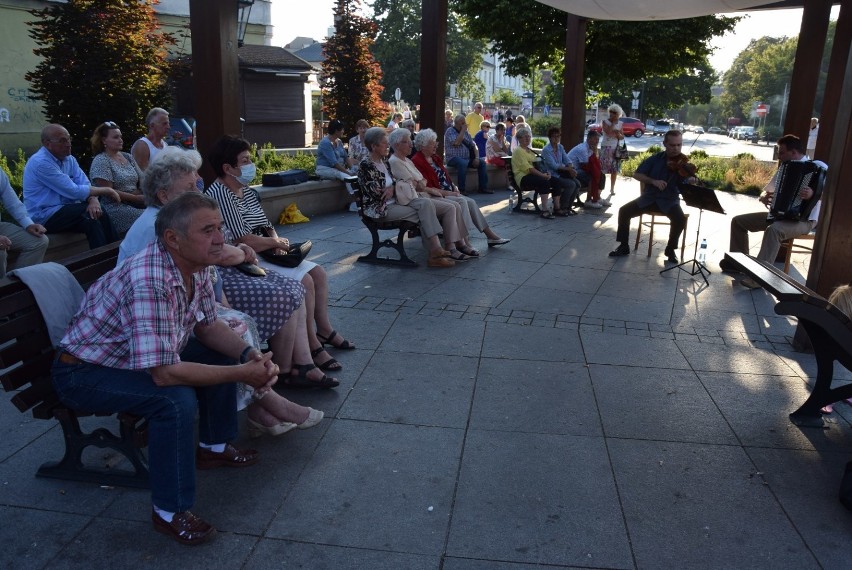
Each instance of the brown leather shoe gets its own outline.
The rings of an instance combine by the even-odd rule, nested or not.
[[[219,454],[199,447],[196,454],[196,468],[200,470],[209,469],[220,467],[243,467],[252,465],[259,460],[258,451],[252,449],[244,450],[238,450],[229,444],[226,444],[225,450]]]
[[[452,267],[455,265],[455,261],[447,257],[444,257],[440,255],[434,256],[435,255],[430,255],[427,262],[427,267],[443,268]]]
[[[189,510],[175,514],[171,523],[167,522],[163,519],[154,511],[152,511],[152,520],[154,529],[159,532],[185,545],[195,545],[202,544],[212,539],[216,534],[216,529],[206,522],[192,514]]]

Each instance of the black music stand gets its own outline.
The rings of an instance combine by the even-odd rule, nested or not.
[[[665,269],[659,272],[662,274],[673,269],[679,269],[688,273],[692,276],[700,274],[709,287],[707,276],[712,273],[703,262],[697,261],[697,253],[700,237],[700,229],[703,211],[707,210],[725,215],[726,213],[719,202],[714,190],[710,188],[685,183],[681,183],[678,188],[687,205],[699,209],[699,216],[693,259],[684,261],[677,265]],[[685,267],[691,263],[691,270]]]

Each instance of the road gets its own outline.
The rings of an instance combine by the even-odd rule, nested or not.
[[[757,160],[773,161],[773,145],[767,145],[763,142],[756,144],[745,141],[738,141],[721,134],[706,134],[696,135],[692,133],[684,133],[682,153],[687,154],[693,150],[700,149],[713,156],[733,156],[745,152],[751,153]],[[627,142],[629,151],[643,151],[656,144],[662,146],[662,135],[652,135],[646,134],[642,138],[628,137]]]

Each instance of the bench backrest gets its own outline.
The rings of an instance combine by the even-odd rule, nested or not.
[[[17,391],[11,401],[22,412],[32,409],[34,417],[45,420],[51,417],[53,408],[60,404],[51,384],[50,373],[54,351],[41,313],[29,288],[15,278],[0,279],[0,372],[0,381],[7,392]],[[118,255],[118,243],[114,243],[62,261],[85,290],[100,277],[115,267]]]

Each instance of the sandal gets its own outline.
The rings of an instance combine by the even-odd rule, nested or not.
[[[541,212],[541,218],[548,219],[555,219],[555,218],[554,214],[549,211],[546,210]]]
[[[467,246],[463,246],[465,247],[458,248],[460,252],[470,257],[480,257],[480,253],[475,249],[471,247]]]
[[[320,342],[324,345],[329,345],[335,348],[344,349],[354,349],[357,347],[349,341],[344,338],[340,344],[336,345],[331,342],[336,336],[340,336],[336,330],[332,330],[329,335],[325,336],[317,332],[316,336]]]
[[[279,377],[283,385],[293,388],[333,388],[339,386],[339,381],[334,378],[323,375],[321,379],[315,380],[310,379],[306,376],[310,371],[318,367],[314,364],[294,364],[293,368],[299,371],[297,374],[280,374]]]
[[[554,212],[555,215],[562,217],[568,217],[572,215],[574,215],[568,211],[563,209],[559,209]]]
[[[461,262],[469,260],[472,256],[467,255],[457,250],[453,250],[448,258],[457,262]]]
[[[314,362],[319,369],[324,372],[329,371],[337,371],[342,370],[342,366],[337,360],[332,357],[328,357],[330,358],[322,363],[318,363],[314,359]],[[311,352],[312,358],[316,359],[319,354],[325,351],[324,347],[321,346]]]

